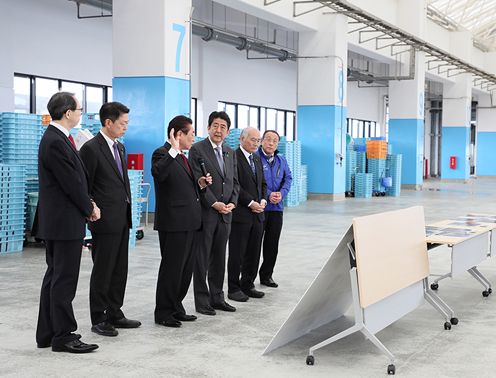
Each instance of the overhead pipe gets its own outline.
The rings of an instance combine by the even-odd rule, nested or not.
[[[268,45],[258,41],[250,40],[249,38],[228,33],[215,29],[209,26],[201,25],[194,22],[192,24],[192,34],[200,37],[206,42],[213,40],[231,45],[232,46],[239,50],[253,51],[275,57],[282,62],[289,60],[296,60],[297,56],[295,54],[283,49],[279,49]]]

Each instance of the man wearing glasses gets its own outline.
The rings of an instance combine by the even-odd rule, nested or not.
[[[262,298],[264,293],[255,289],[254,283],[258,269],[262,236],[263,232],[264,210],[267,203],[266,196],[266,184],[261,161],[256,152],[260,142],[260,131],[254,128],[248,127],[242,130],[240,138],[240,146],[236,151],[238,178],[240,189],[237,207],[233,213],[232,228],[229,240],[228,278],[228,298],[235,301],[244,302],[251,298]]]
[[[278,253],[279,240],[283,223],[283,200],[291,189],[292,177],[287,161],[283,156],[279,155],[277,149],[280,138],[278,133],[274,130],[268,130],[263,133],[262,143],[257,152],[260,157],[262,162],[264,175],[267,183],[267,193],[269,202],[265,209],[264,233],[263,242],[263,262],[259,271],[260,283],[265,286],[277,288],[278,284],[273,280],[272,276]]]
[[[52,120],[40,142],[38,158],[39,162],[39,192],[37,237],[45,241],[47,269],[42,283],[36,339],[38,348],[51,347],[53,352],[88,353],[98,348],[97,344],[86,344],[80,340],[81,336],[75,333],[77,326],[73,311],[72,304],[77,288],[81,256],[86,220],[95,221],[100,218],[100,210],[89,197],[87,172],[76,150],[70,131],[80,121],[82,109],[74,94],[66,92],[59,92],[51,97],[47,106]]]

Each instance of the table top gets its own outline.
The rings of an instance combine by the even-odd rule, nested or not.
[[[496,215],[488,214],[481,214],[471,213],[464,216],[460,216],[454,219],[446,220],[433,223],[426,225],[426,241],[430,244],[446,244],[453,245],[461,243],[469,239],[474,237],[496,229]]]

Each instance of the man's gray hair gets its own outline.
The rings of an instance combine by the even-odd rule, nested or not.
[[[245,138],[248,134],[250,130],[259,130],[253,127],[247,127],[243,129],[240,135],[240,138]]]

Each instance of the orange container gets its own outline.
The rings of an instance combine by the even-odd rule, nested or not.
[[[368,159],[386,159],[387,155],[387,142],[382,140],[370,140],[366,142],[366,154]]]
[[[42,115],[42,123],[43,125],[47,125],[50,124],[51,120],[52,120],[50,115]]]

